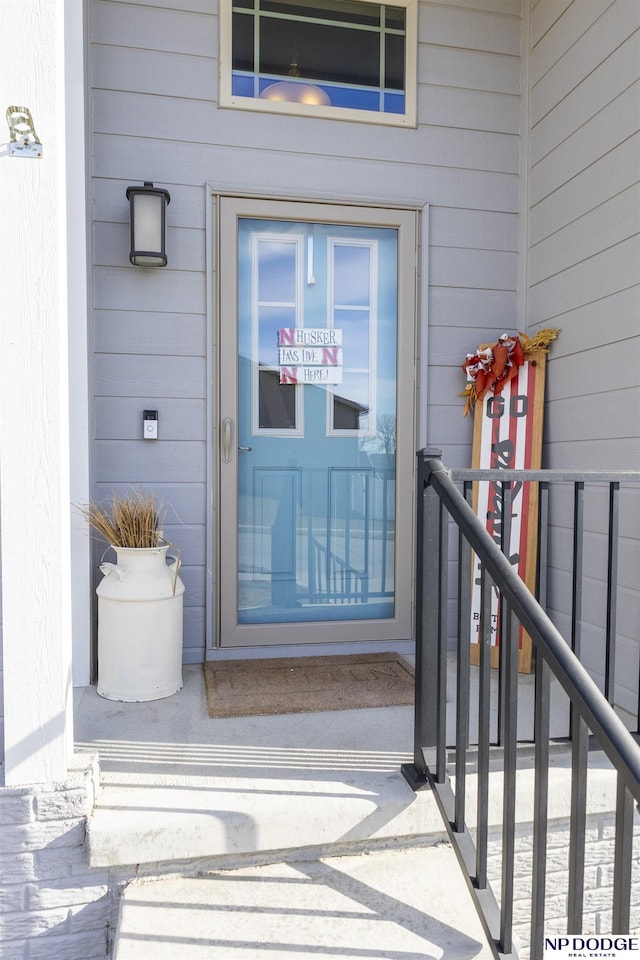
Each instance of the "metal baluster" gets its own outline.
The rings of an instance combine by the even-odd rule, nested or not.
[[[571,648],[578,658],[580,658],[581,648],[582,606],[583,539],[584,527],[584,482],[580,481],[575,483],[574,490],[573,570],[572,583],[572,615]]]
[[[585,850],[587,773],[588,763],[588,728],[582,717],[578,715],[574,717],[572,737],[572,765],[569,864],[568,923],[567,927],[568,933],[577,934],[582,933]]]
[[[550,484],[542,481],[539,485],[538,530],[537,573],[537,598],[541,606],[546,609],[547,603],[548,545]]]
[[[505,672],[503,652],[505,646],[509,641],[509,636],[506,612],[508,607],[501,593],[498,600],[499,621],[499,631],[496,639],[499,644],[499,686],[498,711],[497,744],[504,744],[505,740],[504,719],[504,705],[506,693],[505,688]],[[500,544],[502,552],[507,556],[509,556],[511,535],[512,497],[512,485],[510,481],[506,481],[501,484],[502,492],[502,511]]]
[[[436,778],[437,782],[444,783],[446,778],[446,728],[447,690],[447,641],[448,609],[448,542],[449,514],[442,503],[440,509],[439,542],[439,554],[438,647],[437,671],[438,675],[437,688],[437,745]]]
[[[550,726],[550,669],[541,651],[537,649],[535,663],[534,749],[534,797],[532,891],[530,945],[530,957],[542,957],[545,917],[546,873],[548,818],[549,751]],[[547,592],[549,494],[549,483],[541,483],[539,487],[538,546],[538,574],[537,578],[538,598],[541,605],[546,608]]]
[[[484,889],[487,885],[488,802],[490,738],[490,664],[491,642],[491,598],[492,584],[483,564],[481,570],[480,648],[478,721],[478,781],[476,863],[476,884],[479,889]]]
[[[586,816],[586,793],[588,746],[588,729],[582,717],[577,716],[572,702],[570,709],[570,734],[572,742],[571,824],[570,829],[568,918],[568,933],[580,933],[582,929]],[[579,481],[574,484],[572,608],[571,648],[579,660],[581,651],[583,544],[584,522],[584,482]]]
[[[571,619],[571,649],[579,660],[581,653],[582,612],[583,547],[584,519],[584,482],[580,481],[574,483],[573,541],[572,562],[572,596]],[[573,705],[571,705],[569,713],[569,737],[573,738],[574,712]]]
[[[607,600],[605,654],[605,695],[610,703],[614,705],[615,683],[617,590],[618,567],[619,494],[620,484],[612,482],[609,486],[609,516],[608,539],[607,576]]]
[[[456,743],[455,766],[456,786],[453,828],[456,832],[463,832],[465,819],[466,764],[469,741],[470,660],[471,624],[472,552],[469,543],[459,529],[458,594],[457,672],[456,681]],[[470,503],[472,495],[472,484],[464,483],[464,498]]]
[[[517,751],[518,648],[519,634],[519,624],[512,615],[511,609],[507,606],[505,630],[506,641],[503,652],[504,683],[505,687],[504,716],[504,761],[502,851],[502,886],[500,928],[501,950],[508,955],[512,950],[513,900],[514,884],[515,830]]]
[[[612,931],[618,934],[628,934],[630,925],[630,903],[632,876],[633,838],[633,826],[634,812],[633,797],[625,785],[622,776],[618,773],[617,780],[616,822],[614,865],[614,881],[612,927]]]
[[[534,728],[535,755],[534,766],[534,803],[531,925],[530,957],[541,957],[543,952],[543,942],[545,915],[546,873],[548,817],[549,753],[550,681],[550,669],[542,654],[538,652],[535,669],[535,705]]]

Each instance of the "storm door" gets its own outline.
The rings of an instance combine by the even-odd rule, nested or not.
[[[220,200],[221,294],[220,327],[220,585],[221,645],[226,646],[403,639],[411,637],[413,513],[415,215],[411,212],[225,198]]]

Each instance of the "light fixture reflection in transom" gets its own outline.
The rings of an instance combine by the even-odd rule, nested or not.
[[[273,101],[301,103],[309,105],[322,106],[331,106],[331,101],[326,92],[316,85],[299,80],[300,72],[295,60],[291,65],[288,72],[289,80],[275,82],[266,87],[260,95],[260,99]]]

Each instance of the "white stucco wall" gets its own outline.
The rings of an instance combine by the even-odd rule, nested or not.
[[[0,205],[3,211],[3,229],[0,233],[0,302],[0,486],[2,518],[2,584],[5,783],[13,785],[65,777],[73,740],[71,705],[71,618],[68,366],[67,228],[66,207],[67,190],[65,102],[65,45],[63,8],[53,0],[25,3],[7,0],[0,9],[0,85],[11,105],[29,107],[45,151],[41,160],[1,156]]]

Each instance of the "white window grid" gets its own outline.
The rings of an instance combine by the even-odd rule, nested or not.
[[[220,106],[259,111],[349,120],[362,122],[415,127],[417,106],[417,34],[418,0],[388,0],[385,4],[375,4],[382,8],[395,6],[405,8],[405,31],[387,28],[386,33],[397,34],[404,33],[405,39],[404,87],[405,109],[403,114],[344,107],[309,105],[295,102],[264,100],[259,97],[259,74],[255,70],[247,74],[254,78],[254,97],[235,96],[232,92],[232,18],[234,12],[254,17],[254,64],[259,61],[259,16],[266,16],[289,20],[309,20],[315,23],[333,23],[333,21],[263,11],[259,11],[259,0],[255,0],[253,8],[233,7],[233,0],[220,0]],[[384,45],[385,29],[355,23],[349,28],[380,31],[380,67],[384,71]],[[384,87],[376,88],[360,87],[364,90],[379,90],[382,100],[386,91]],[[262,75],[276,82],[288,78],[278,75],[270,76]],[[322,80],[322,85],[328,87],[334,84]],[[313,78],[304,78],[308,82],[313,82]],[[361,0],[368,3],[372,0]]]
[[[283,234],[266,232],[254,232],[251,236],[251,416],[252,436],[299,437],[304,436],[304,396],[302,385],[295,385],[295,427],[290,429],[269,428],[261,427],[259,420],[259,370],[271,370],[279,374],[279,366],[259,367],[259,356],[260,311],[262,307],[293,309],[296,327],[303,325],[303,274],[302,269],[304,245],[304,234]],[[290,243],[295,247],[294,261],[295,265],[294,301],[260,300],[258,285],[260,245],[274,242],[279,244]]]
[[[327,390],[327,435],[337,437],[370,437],[376,435],[376,389],[378,324],[377,301],[378,277],[378,240],[329,237],[327,241],[328,245],[327,270],[327,325],[331,328],[341,326],[335,319],[338,311],[368,314],[369,331],[368,369],[355,367],[351,365],[343,347],[343,372],[368,373],[368,391],[367,395],[368,417],[368,429],[335,429],[334,424],[334,398],[336,393],[340,396],[340,384]],[[369,252],[368,305],[341,304],[335,300],[335,252],[338,247],[359,248],[367,248]]]

